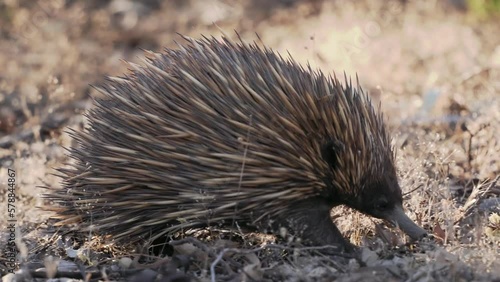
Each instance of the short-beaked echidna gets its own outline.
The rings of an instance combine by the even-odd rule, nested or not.
[[[312,245],[339,244],[349,249],[351,245],[344,239],[330,217],[332,207],[343,204],[375,217],[392,221],[413,238],[424,237],[425,231],[410,220],[403,211],[401,190],[398,184],[390,138],[380,111],[373,108],[366,94],[346,80],[344,85],[335,77],[298,65],[292,58],[284,59],[278,54],[257,44],[234,43],[227,39],[204,38],[198,40],[186,39],[188,43],[179,45],[179,50],[166,49],[162,54],[149,53],[143,67],[132,64],[130,73],[122,77],[113,77],[97,89],[105,95],[95,100],[95,107],[87,113],[88,125],[84,131],[71,133],[79,145],[69,151],[76,162],[68,168],[61,170],[65,187],[46,196],[55,202],[59,224],[79,223],[79,229],[113,235],[115,239],[139,240],[155,238],[182,230],[208,225],[236,222],[276,232],[283,226]]]

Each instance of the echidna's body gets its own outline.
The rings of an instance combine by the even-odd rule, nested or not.
[[[394,221],[414,239],[426,233],[403,214],[401,206],[402,198],[397,181],[390,141],[380,113],[376,112],[361,89],[342,85],[337,79],[302,67],[290,59],[285,60],[268,49],[261,49],[255,45],[235,44],[227,40],[205,39],[201,41],[190,41],[179,50],[169,50],[148,60],[145,67],[134,66],[131,75],[111,79],[100,89],[107,97],[96,100],[96,107],[88,113],[89,124],[86,131],[72,134],[80,145],[70,151],[76,162],[70,169],[63,170],[65,187],[48,196],[59,204],[57,210],[60,224],[79,222],[84,230],[92,224],[97,232],[113,234],[116,239],[146,239],[192,227],[234,221],[257,226],[261,228],[285,226],[313,244],[347,244],[329,217],[332,206],[345,204],[369,214]]]

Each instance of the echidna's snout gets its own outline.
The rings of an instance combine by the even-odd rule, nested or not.
[[[427,232],[412,221],[405,213],[402,207],[397,204],[394,208],[387,212],[384,218],[385,219],[391,222],[400,228],[404,232],[414,240],[418,240],[426,236],[427,236]]]

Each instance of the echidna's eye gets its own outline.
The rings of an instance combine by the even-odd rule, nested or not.
[[[376,202],[374,207],[375,207],[376,210],[383,211],[388,210],[390,207],[389,203],[386,198],[381,198],[383,199],[380,199]]]

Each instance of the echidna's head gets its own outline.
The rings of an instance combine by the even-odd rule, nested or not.
[[[402,193],[398,182],[392,154],[390,150],[384,153],[378,147],[378,151],[366,152],[356,151],[359,155],[376,153],[382,154],[372,159],[373,165],[360,166],[355,160],[349,160],[354,156],[353,152],[349,152],[350,149],[335,142],[328,142],[323,149],[323,156],[333,171],[333,179],[329,179],[333,184],[326,184],[334,187],[335,192],[335,196],[340,204],[344,204],[374,217],[388,220],[400,228],[413,239],[420,239],[426,235],[426,231],[414,223],[404,212],[402,206]],[[357,162],[363,162],[358,159]]]
[[[321,153],[330,170],[325,184],[333,191],[331,195],[332,201],[349,206],[371,216],[387,220],[398,226],[413,239],[418,239],[424,237],[427,232],[415,224],[404,212],[402,206],[402,192],[398,183],[393,150],[389,136],[384,125],[382,115],[372,107],[366,96],[362,93],[353,92],[352,101],[346,104],[354,111],[350,112],[350,120],[342,120],[341,115],[335,122],[340,124],[336,128],[346,128],[340,131],[336,130],[329,133],[333,138],[323,144]],[[350,87],[348,91],[354,91]]]
[[[388,219],[392,210],[402,207],[402,193],[398,182],[395,168],[391,157],[381,157],[377,166],[379,166],[365,170],[358,183],[353,183],[354,187],[357,187],[357,194],[348,196],[346,204],[358,210],[378,218]]]

